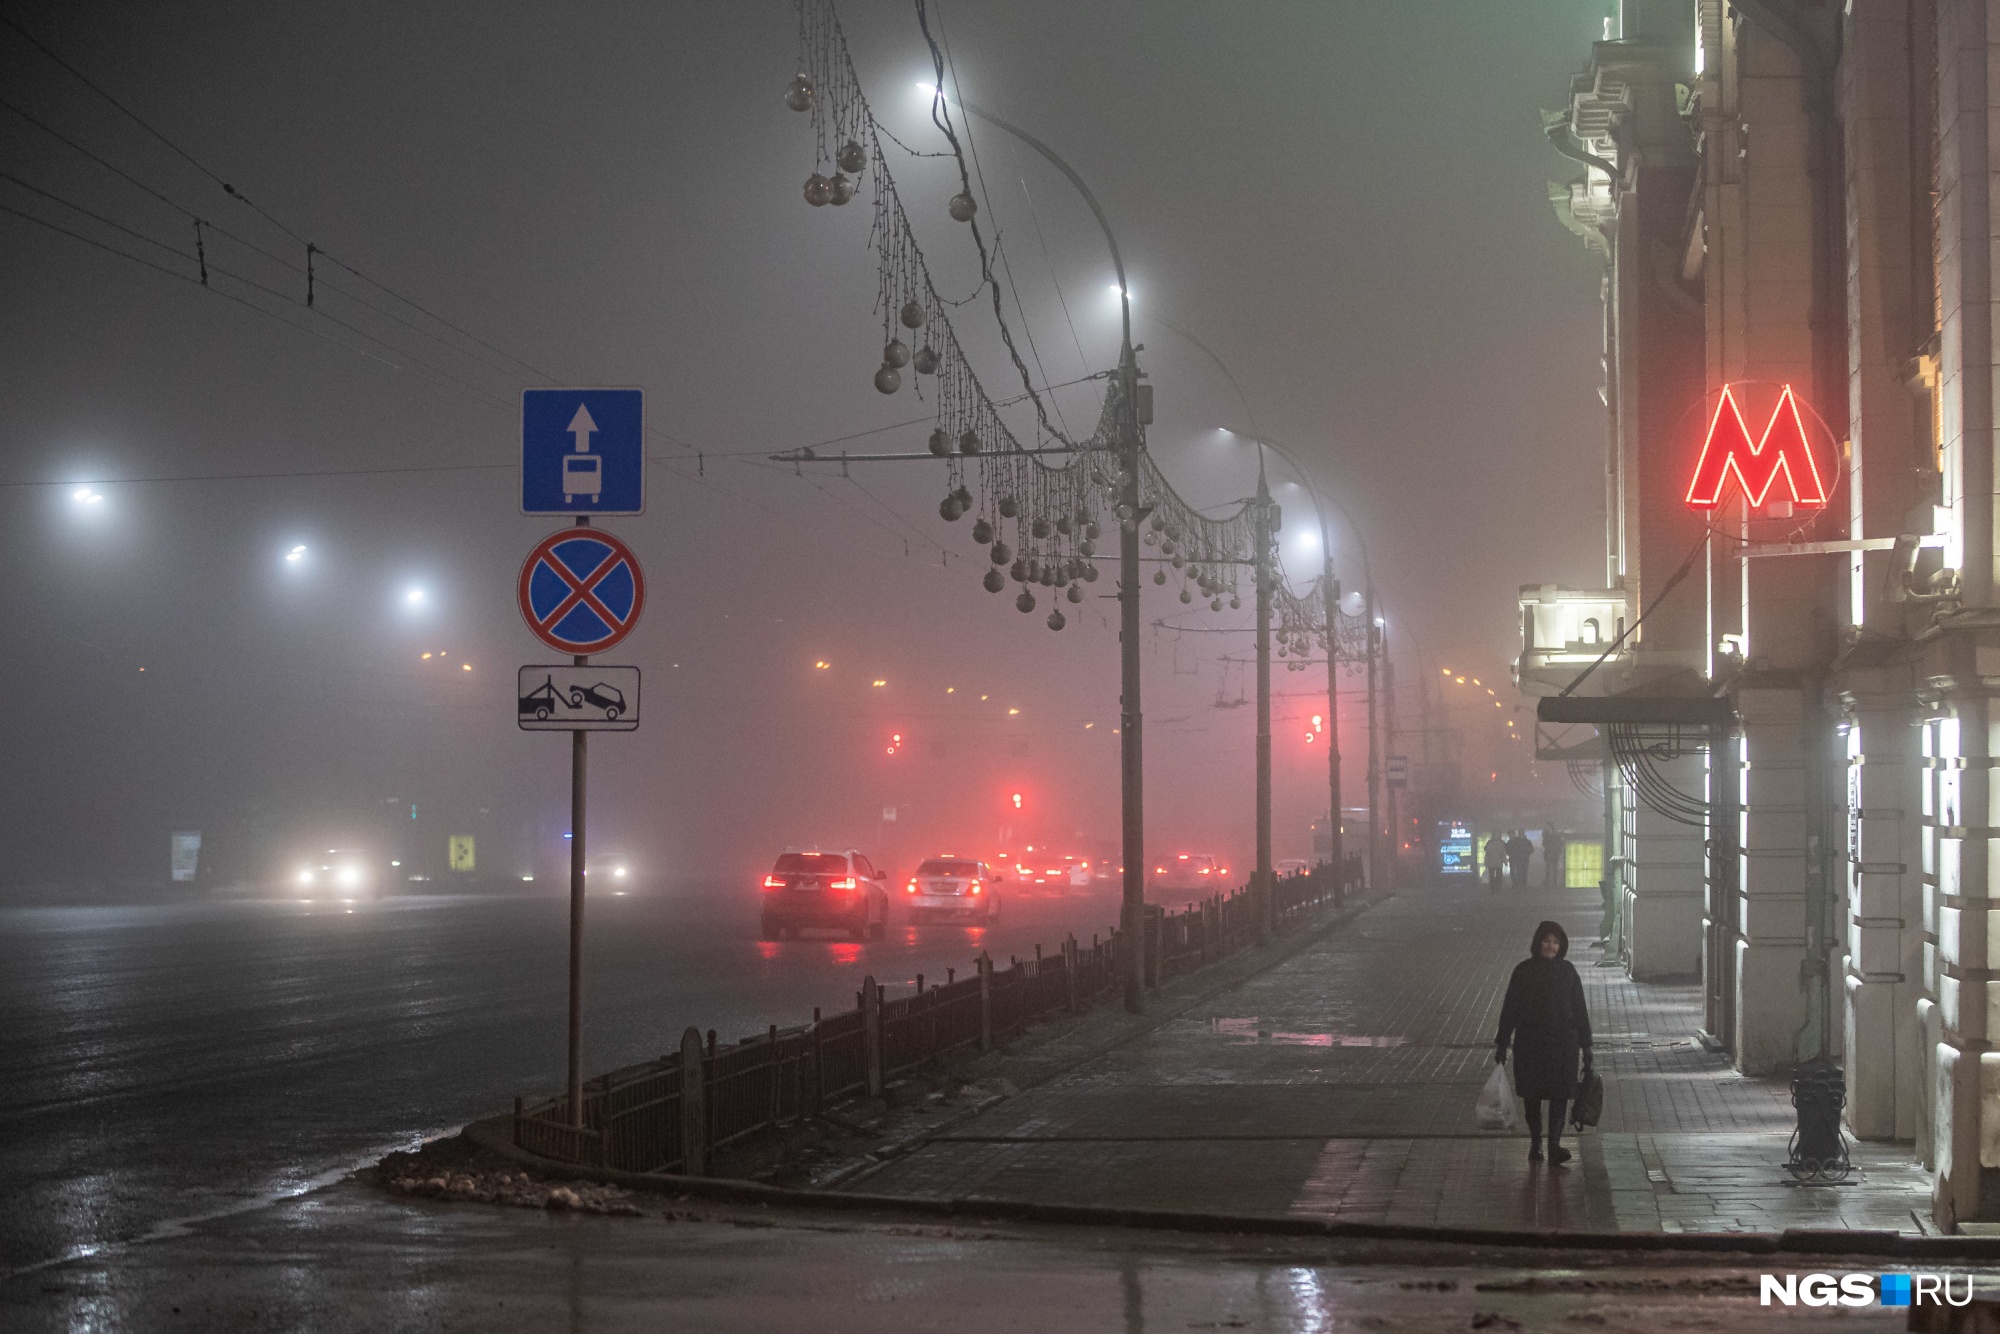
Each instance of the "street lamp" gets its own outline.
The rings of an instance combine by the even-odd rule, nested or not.
[[[1125,1008],[1132,1013],[1143,1013],[1145,977],[1143,762],[1140,658],[1140,590],[1139,523],[1142,518],[1139,484],[1141,442],[1137,407],[1139,373],[1132,339],[1129,286],[1117,241],[1099,202],[1079,174],[1041,140],[962,98],[956,105],[1021,141],[1053,165],[1078,190],[1100,227],[1112,257],[1121,312],[1121,343],[1117,379],[1117,448],[1123,480],[1119,488],[1121,653],[1121,776],[1123,876],[1120,929],[1127,948],[1123,951]]]
[[[1152,317],[1199,349],[1222,373],[1243,406],[1259,453],[1259,512],[1270,504],[1262,452],[1269,448],[1288,463],[1309,494],[1319,526],[1323,566],[1322,589],[1328,638],[1328,750],[1330,805],[1330,858],[1337,877],[1345,860],[1341,824],[1341,756],[1338,731],[1338,674],[1337,659],[1338,585],[1334,574],[1332,537],[1327,518],[1327,504],[1330,500],[1355,534],[1363,559],[1367,625],[1369,842],[1368,873],[1373,882],[1380,866],[1376,655],[1379,642],[1372,571],[1365,539],[1346,507],[1337,498],[1322,496],[1310,473],[1290,448],[1259,433],[1248,397],[1226,363],[1198,337],[1156,313]],[[1268,848],[1270,811],[1269,747],[1269,703],[1267,535],[1259,551],[1258,683],[1259,695],[1258,761],[1259,849]],[[1259,855],[1259,883],[1269,883],[1269,858]]]

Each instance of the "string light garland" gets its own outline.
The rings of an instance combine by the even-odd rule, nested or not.
[[[1015,606],[1025,615],[1039,606],[1033,587],[1049,588],[1058,602],[1081,603],[1084,585],[1099,579],[1098,549],[1111,522],[1136,531],[1163,559],[1153,581],[1173,585],[1181,602],[1218,611],[1242,607],[1241,570],[1255,559],[1252,502],[1218,518],[1200,513],[1175,491],[1142,445],[1138,455],[1137,508],[1118,504],[1127,482],[1117,447],[1121,381],[1113,375],[1094,431],[1078,440],[1056,425],[1015,346],[1001,303],[965,157],[943,93],[944,65],[921,0],[917,12],[938,73],[931,114],[959,169],[960,190],[942,203],[942,214],[968,229],[980,258],[980,285],[956,302],[938,292],[889,166],[882,142],[902,143],[879,126],[864,95],[832,0],[798,0],[798,72],[784,91],[786,105],[810,118],[814,157],[802,194],[812,208],[843,207],[867,184],[872,202],[871,236],[878,267],[876,311],[883,323],[883,352],[871,383],[883,395],[915,391],[934,404],[927,450],[945,463],[946,492],[937,507],[940,520],[954,524],[971,515],[970,536],[990,557],[981,585],[994,594],[1018,584]],[[949,313],[983,293],[992,293],[995,319],[1035,414],[1034,440],[1025,444],[1007,424],[964,350]],[[1061,630],[1067,621],[1059,606],[1046,618],[1050,630]]]

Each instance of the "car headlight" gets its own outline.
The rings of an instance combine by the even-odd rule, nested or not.
[[[355,887],[361,883],[362,876],[359,868],[351,865],[347,865],[340,868],[336,875],[336,882],[343,887]]]
[[[314,877],[313,872],[309,869],[304,869],[299,872],[298,877],[298,883],[305,886],[309,886],[314,883]]]

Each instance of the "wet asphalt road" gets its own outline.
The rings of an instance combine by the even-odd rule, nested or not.
[[[811,1216],[748,1209],[689,1221],[608,1217],[394,1197],[347,1182],[248,1216],[221,1220],[155,1244],[127,1248],[0,1282],[0,1327],[32,1334],[79,1330],[474,1331],[661,1331],[901,1334],[905,1331],[1164,1334],[1237,1330],[1260,1334],[1348,1331],[1593,1331],[1638,1334],[1797,1330],[1886,1331],[1905,1328],[1903,1310],[1760,1306],[1757,1261],[1693,1256],[1643,1258],[1384,1243],[1336,1243],[1093,1229]],[[1869,1262],[1813,1256],[1810,1270],[1868,1272]]]
[[[0,910],[0,1270],[1,1274],[294,1194],[368,1159],[559,1085],[563,1067],[566,899],[468,896],[309,903],[279,900]],[[756,939],[754,902],[741,890],[711,886],[668,894],[593,897],[588,916],[586,1070],[595,1072],[673,1049],[686,1025],[716,1028],[723,1041],[850,1006],[864,974],[893,988],[969,965],[982,947],[998,959],[1108,928],[1116,916],[1115,886],[1054,900],[1010,895],[994,928],[892,921],[888,940],[858,944],[827,935],[767,944]]]

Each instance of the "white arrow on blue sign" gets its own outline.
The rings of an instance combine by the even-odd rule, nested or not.
[[[644,508],[643,391],[624,388],[528,389],[522,392],[522,471],[521,512],[532,515],[590,515],[639,514]]]

